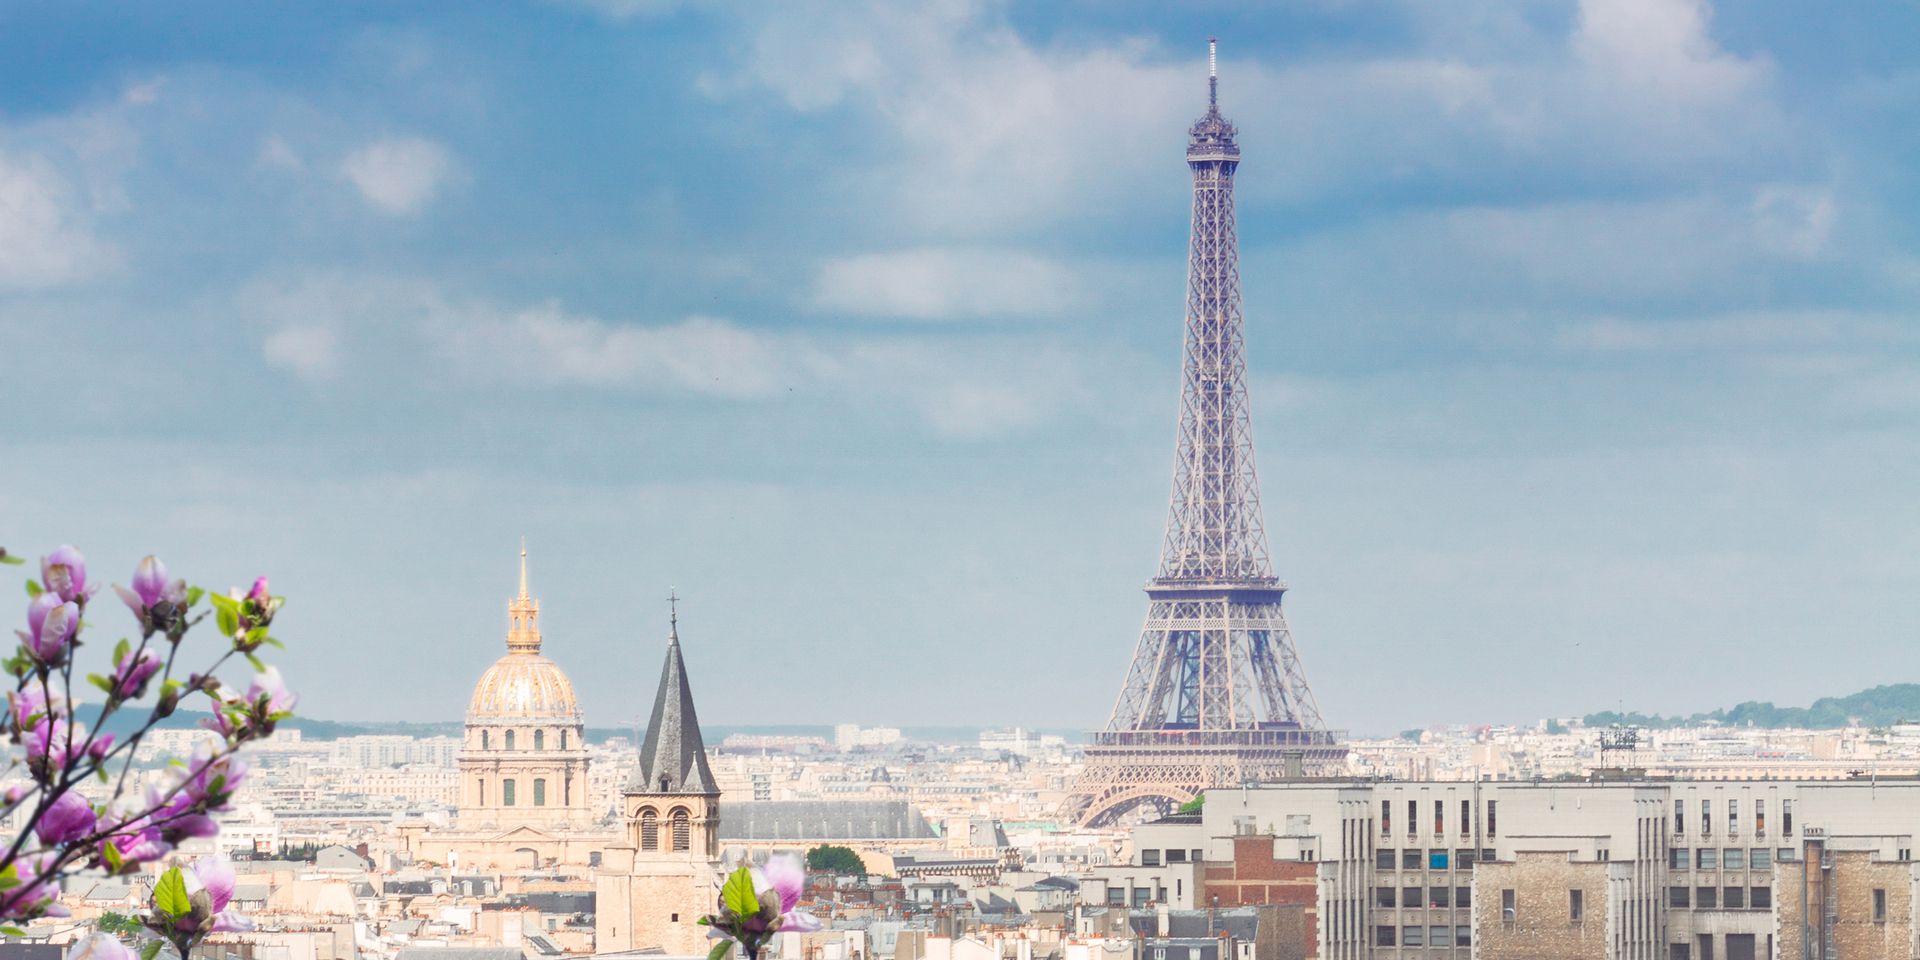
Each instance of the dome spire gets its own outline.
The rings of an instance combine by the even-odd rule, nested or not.
[[[1211,108],[1217,106],[1217,37],[1209,37],[1209,102]]]
[[[509,605],[511,627],[507,640],[508,653],[537,655],[540,651],[542,642],[538,626],[539,602],[531,598],[528,591],[527,570],[527,554],[523,540],[521,557],[519,594]]]

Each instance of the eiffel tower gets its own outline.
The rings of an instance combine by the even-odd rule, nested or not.
[[[1209,108],[1191,128],[1187,157],[1194,184],[1181,414],[1169,517],[1158,575],[1146,586],[1150,608],[1126,682],[1106,728],[1087,735],[1086,764],[1064,809],[1084,826],[1106,825],[1145,803],[1167,813],[1207,789],[1292,776],[1341,773],[1345,767],[1344,732],[1326,729],[1297,657],[1281,604],[1286,585],[1274,576],[1260,506],[1251,431],[1238,270],[1232,181],[1240,158],[1235,127],[1218,112],[1215,42],[1210,38]]]

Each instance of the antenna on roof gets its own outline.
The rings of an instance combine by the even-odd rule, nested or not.
[[[1210,106],[1217,106],[1217,37],[1209,37],[1209,100]]]

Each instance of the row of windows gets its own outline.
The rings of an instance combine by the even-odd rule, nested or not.
[[[1437,908],[1459,907],[1463,909],[1471,907],[1471,887],[1376,887],[1376,906],[1390,908],[1397,906],[1416,908],[1423,906]]]
[[[509,751],[516,750],[516,731],[508,730],[503,733],[504,750]],[[532,749],[538,751],[545,750],[545,730],[535,730],[533,734],[533,744]],[[568,750],[568,731],[562,728],[558,733],[558,750]],[[480,747],[484,750],[492,750],[490,731],[482,729]]]
[[[1474,810],[1472,800],[1459,800],[1457,827],[1460,837],[1471,837],[1479,824],[1474,818]],[[1432,836],[1438,838],[1446,836],[1448,800],[1433,800],[1432,805]],[[1405,804],[1406,815],[1405,820],[1406,836],[1417,836],[1420,809],[1418,800],[1407,800]],[[1497,837],[1497,801],[1489,800],[1484,803],[1484,826],[1486,837]],[[1393,832],[1393,817],[1395,801],[1383,800],[1381,804],[1380,824],[1382,837],[1390,837]]]
[[[1191,862],[1200,863],[1203,859],[1203,850],[1169,849],[1164,850],[1165,864],[1172,864],[1189,862],[1189,853]],[[1142,866],[1162,866],[1162,851],[1155,849],[1141,849],[1140,854]]]
[[[1396,851],[1392,849],[1376,849],[1376,869],[1381,871],[1404,870],[1418,870],[1423,869],[1442,870],[1449,869],[1450,858],[1454,869],[1470,869],[1474,861],[1495,861],[1496,855],[1494,849],[1460,848],[1455,850],[1407,848]]]
[[[1704,909],[1718,909],[1770,908],[1772,888],[1767,886],[1742,887],[1732,886],[1721,888],[1706,886],[1694,888],[1678,886],[1669,888],[1669,906],[1678,908],[1693,907]]]
[[[1376,929],[1375,945],[1380,946],[1406,946],[1410,947],[1427,946],[1438,947],[1471,945],[1471,928],[1467,926],[1450,926],[1438,925],[1424,926],[1411,925],[1400,927],[1379,925]]]
[[[1669,850],[1669,870],[1687,870],[1691,864],[1695,869],[1768,869],[1776,858],[1782,862],[1791,862],[1794,858],[1794,849],[1789,847],[1776,850],[1765,848],[1697,848],[1689,852],[1688,848],[1673,848]]]
[[[1701,836],[1711,836],[1713,831],[1713,800],[1703,799],[1698,802],[1699,832]],[[1742,800],[1729,798],[1726,802],[1726,829],[1729,836],[1739,835],[1739,821]],[[1754,836],[1766,837],[1767,800],[1757,797],[1753,802]],[[1688,800],[1674,799],[1673,831],[1676,836],[1686,835]],[[1793,818],[1792,799],[1780,800],[1781,835],[1787,837],[1793,836]]]
[[[515,779],[504,779],[500,782],[501,806],[517,806],[517,785]],[[532,781],[532,806],[545,806],[547,802],[546,779],[537,778]],[[486,781],[482,779],[478,781],[479,806],[488,806]],[[563,804],[570,805],[570,793],[571,779],[565,781],[566,795],[563,799]]]
[[[671,851],[684,852],[690,850],[691,835],[689,811],[683,807],[675,807],[669,813]],[[641,834],[641,850],[656,851],[660,849],[659,813],[651,808],[645,808],[640,812]]]

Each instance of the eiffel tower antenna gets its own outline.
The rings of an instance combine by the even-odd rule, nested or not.
[[[1085,766],[1066,808],[1084,826],[1106,825],[1145,803],[1167,812],[1207,789],[1293,776],[1344,772],[1344,732],[1327,730],[1300,665],[1282,609],[1285,586],[1273,573],[1260,503],[1251,429],[1232,184],[1240,157],[1235,128],[1218,110],[1217,43],[1209,37],[1209,102],[1206,114],[1191,127],[1187,158],[1194,184],[1181,411],[1167,527],[1157,576],[1147,586],[1149,610],[1129,673],[1106,729],[1088,733]]]

